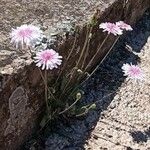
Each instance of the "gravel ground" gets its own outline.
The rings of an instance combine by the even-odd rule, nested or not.
[[[97,106],[95,110],[89,112],[86,117],[70,121],[70,123],[66,125],[67,124],[61,122],[56,125],[53,133],[48,131],[48,129],[45,131],[47,135],[46,137],[41,135],[41,140],[34,145],[35,149],[56,150],[126,150],[150,150],[150,90],[150,44],[150,10],[148,10],[143,17],[135,26],[133,32],[128,33],[121,38],[114,49],[109,56],[105,61],[99,68],[95,74],[91,77],[83,87],[83,89],[85,92],[85,96],[83,99],[83,104],[87,104],[95,102]],[[145,73],[145,78],[144,82],[140,83],[136,83],[130,80],[127,80],[123,75],[121,68],[124,63],[128,63],[131,62],[134,64],[138,64],[144,71]]]

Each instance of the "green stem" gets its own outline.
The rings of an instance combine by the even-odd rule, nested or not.
[[[45,80],[45,98],[47,110],[48,115],[49,114],[49,110],[48,101],[48,92],[47,79],[47,70],[45,70],[45,78],[44,76]]]
[[[61,75],[65,68],[67,63],[70,58],[71,54],[72,56],[73,51],[75,48],[76,43],[77,39],[77,35],[76,33],[75,39],[73,43],[72,49],[71,50],[62,68],[55,82],[54,87],[55,87]]]
[[[91,64],[97,55],[98,54],[105,43],[109,36],[109,33],[105,38],[100,46],[99,46],[97,51],[92,58],[86,67],[84,72],[86,72],[86,71],[88,68],[89,66],[90,68]]]
[[[42,71],[38,68],[42,79],[44,83],[45,87],[46,85],[46,83],[45,78],[42,73]],[[51,95],[54,100],[56,100],[53,94],[49,88],[47,86],[48,90],[48,91]]]
[[[83,62],[81,67],[81,71],[83,69],[86,59],[87,58],[89,49],[91,37],[89,37],[87,47],[85,53],[85,57],[84,55]],[[92,31],[92,27],[91,27],[89,32],[89,36],[90,35]]]
[[[91,76],[87,76],[89,77],[84,81],[80,84],[82,84],[86,82],[95,72],[98,68],[103,62],[109,54],[110,52],[114,47],[120,37],[121,36],[118,36],[113,44],[107,53],[99,64],[98,66],[97,64],[97,66],[92,72],[90,75]]]
[[[110,52],[113,48],[117,42],[120,37],[121,36],[118,36],[113,44],[105,56],[102,60],[92,72],[79,86],[79,80],[78,81],[76,84],[78,85],[75,87],[73,91],[77,89],[77,87],[78,89],[80,85],[84,84],[95,72],[98,68],[103,62],[107,56],[108,56]],[[73,93],[72,91],[71,94],[69,96]]]
[[[113,92],[103,97],[102,99],[98,100],[91,104],[89,104],[89,106],[97,103],[101,101],[107,97],[108,97],[116,93],[116,92],[117,91]],[[88,109],[86,109],[85,112],[84,112],[80,114],[76,115],[76,117],[80,117],[86,114],[87,112],[88,114]]]
[[[77,68],[83,56],[85,50],[88,42],[89,36],[90,33],[88,32],[86,36],[86,37],[83,48],[82,50],[79,58],[76,65],[75,66],[72,71],[71,70],[72,74],[70,78],[69,79],[69,80],[65,86],[59,98],[59,100],[64,93],[67,87],[70,83],[76,69],[74,69],[75,68]]]
[[[77,99],[74,103],[64,110],[59,113],[59,115],[64,113],[72,108],[78,101]]]

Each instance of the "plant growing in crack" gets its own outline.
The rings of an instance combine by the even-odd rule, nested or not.
[[[127,24],[122,21],[115,23],[106,22],[99,25],[99,29],[103,29],[103,32],[109,32],[105,38],[102,43],[99,43],[95,53],[87,63],[88,58],[90,45],[93,37],[93,28],[97,25],[97,21],[93,18],[85,27],[86,32],[84,41],[82,47],[78,47],[79,35],[80,30],[78,26],[75,27],[74,32],[74,39],[72,43],[72,46],[66,58],[60,56],[58,52],[51,48],[56,39],[55,35],[50,38],[49,40],[44,36],[42,31],[37,27],[33,25],[23,25],[12,30],[11,35],[10,33],[12,43],[15,44],[16,48],[21,48],[23,51],[25,47],[29,49],[33,59],[39,69],[39,72],[43,81],[45,88],[45,96],[46,110],[46,114],[41,123],[42,128],[51,120],[56,117],[60,115],[64,115],[68,116],[72,115],[79,116],[86,114],[89,110],[95,108],[95,104],[88,105],[81,108],[78,108],[77,104],[81,99],[84,92],[79,89],[81,84],[82,84],[92,76],[99,66],[104,60],[112,49],[120,37],[123,33],[123,29],[128,31],[132,30],[131,26]],[[96,58],[99,54],[105,44],[106,44],[110,34],[112,34],[117,37],[115,41],[112,45],[105,56],[100,63],[100,64],[95,67],[92,72],[88,72],[91,68],[91,66]],[[50,71],[54,69],[58,69],[61,64],[62,66],[58,73],[56,78],[49,78]],[[68,71],[68,66],[74,54],[78,49],[80,53],[71,66],[71,67]]]

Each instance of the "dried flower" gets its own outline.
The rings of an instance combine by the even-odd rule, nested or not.
[[[59,64],[60,66],[62,62],[61,58],[62,60],[62,56],[58,56],[60,55],[55,51],[52,49],[46,49],[46,50],[39,52],[37,52],[36,57],[34,57],[36,65],[36,66],[41,67],[42,67],[42,70],[46,69],[46,70],[50,69],[51,70],[58,67]]]
[[[17,49],[20,45],[23,49],[25,45],[27,48],[28,46],[32,46],[33,42],[34,42],[40,38],[43,34],[43,32],[37,27],[33,25],[29,25],[25,24],[26,25],[20,25],[22,26],[15,28],[17,29],[12,29],[12,32],[10,33],[11,39],[11,43],[14,43]]]
[[[100,28],[104,29],[103,32],[107,31],[109,35],[111,33],[115,35],[116,36],[117,35],[121,35],[123,33],[122,29],[115,24],[114,23],[106,22],[107,23],[102,23],[99,25],[99,29]]]
[[[120,22],[116,22],[116,25],[122,29],[128,31],[132,31],[133,30],[131,26],[122,21],[118,21]]]
[[[124,64],[123,63],[122,69],[124,73],[124,76],[128,76],[129,79],[142,80],[143,80],[144,75],[142,69],[141,71],[141,67],[140,69],[137,65],[127,64],[128,63]]]

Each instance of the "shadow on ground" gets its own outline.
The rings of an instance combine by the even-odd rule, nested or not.
[[[150,128],[144,131],[145,132],[139,131],[131,131],[130,133],[132,137],[134,142],[141,143],[147,142],[148,140],[149,138],[150,140]]]
[[[36,150],[40,150],[44,149],[49,150],[85,150],[84,145],[89,138],[92,131],[96,125],[98,120],[103,117],[103,112],[109,106],[117,92],[119,87],[121,86],[125,79],[122,72],[121,68],[124,63],[128,63],[137,64],[140,60],[137,54],[142,48],[146,42],[149,35],[150,37],[150,14],[148,10],[141,20],[135,25],[133,32],[128,33],[121,38],[118,42],[116,46],[96,72],[87,82],[82,88],[85,92],[85,96],[82,100],[82,105],[96,103],[96,109],[89,112],[86,117],[74,120],[69,120],[69,123],[59,122],[55,127],[54,131],[50,133],[49,129],[45,130],[45,134],[40,136],[38,141],[34,142],[34,146]],[[133,137],[134,141],[139,142],[141,141],[145,142],[150,135],[150,130],[143,132],[139,131],[131,132],[131,136]],[[25,147],[24,149],[29,149],[29,145],[34,141],[30,141]],[[112,104],[111,109],[116,108]]]

